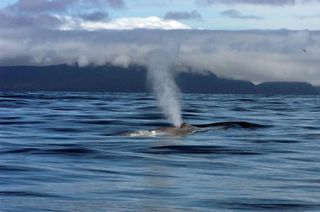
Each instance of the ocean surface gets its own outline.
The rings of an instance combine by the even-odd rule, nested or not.
[[[33,93],[0,93],[0,211],[170,211],[240,211],[244,210],[309,211],[320,211],[320,96],[280,96],[183,94],[182,99],[183,117],[185,122],[191,124],[220,123],[209,130],[179,137],[175,136],[127,137],[121,133],[128,131],[145,130],[168,126],[160,111],[152,94],[106,93],[64,93],[37,92]]]

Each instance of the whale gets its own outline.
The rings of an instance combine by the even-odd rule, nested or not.
[[[184,123],[177,127],[169,127],[159,128],[155,129],[156,133],[161,134],[167,135],[180,136],[189,135],[194,133],[200,130],[200,128],[193,125],[187,124],[188,123]]]
[[[148,137],[169,136],[180,137],[189,135],[200,132],[205,132],[205,131],[221,129],[223,130],[234,129],[243,129],[254,130],[260,128],[267,127],[266,125],[262,125],[248,122],[240,121],[232,121],[230,122],[220,122],[205,124],[197,124],[193,125],[185,123],[184,123],[179,126],[175,127],[176,126],[170,127],[164,127],[148,130],[139,130],[137,131],[120,133],[120,135],[124,136],[135,137]]]
[[[139,137],[158,136],[183,136],[192,134],[196,132],[201,128],[188,124],[184,123],[179,126],[175,127],[176,126],[170,127],[164,127],[148,130],[140,130],[132,132],[127,132],[121,134],[125,136],[135,137]]]

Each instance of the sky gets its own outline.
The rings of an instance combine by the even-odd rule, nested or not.
[[[223,77],[248,80],[258,83],[264,81],[306,81],[320,86],[320,60],[318,56],[320,52],[320,0],[0,0],[0,65],[45,65],[65,63],[83,66],[90,65],[103,65],[109,63],[126,67],[131,64],[148,65],[148,56],[155,50],[160,49],[171,57],[175,58],[173,65],[186,68],[180,70],[186,70],[190,67],[202,73],[209,71]]]
[[[68,17],[70,22],[74,21],[82,15],[87,15],[87,18],[96,18],[95,24],[91,23],[91,29],[102,28],[124,28],[125,26],[118,23],[120,18],[124,21],[131,22],[130,24],[134,26],[133,22],[140,22],[140,27],[144,24],[146,28],[149,22],[148,17],[157,17],[161,20],[153,20],[153,22],[160,22],[164,25],[169,21],[175,21],[180,23],[168,24],[170,28],[190,28],[195,29],[228,30],[263,29],[292,29],[297,30],[301,29],[318,30],[320,18],[320,0],[64,0],[1,0],[0,7],[3,10],[15,9],[15,12],[32,13],[44,13],[52,15],[59,15],[60,18],[64,17]],[[88,23],[83,28],[90,28]],[[69,28],[75,26],[69,23]],[[108,20],[109,25],[104,22]],[[102,19],[104,17],[109,19]],[[99,20],[99,14],[101,19]]]

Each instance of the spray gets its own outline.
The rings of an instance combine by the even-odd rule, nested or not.
[[[157,49],[150,52],[148,59],[148,80],[151,84],[153,90],[156,95],[159,107],[161,108],[166,118],[176,127],[180,127],[182,123],[181,113],[180,98],[180,91],[175,82],[172,72],[173,65],[175,61],[175,57],[171,54],[161,49]]]

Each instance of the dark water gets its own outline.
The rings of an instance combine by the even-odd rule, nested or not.
[[[155,128],[167,125],[159,112],[151,95],[147,94],[74,93],[1,93],[0,101],[0,211],[202,211],[215,210],[230,211],[245,210],[316,211],[320,209],[320,101],[318,96],[299,97],[295,96],[214,95],[183,95],[183,116],[186,122],[193,124],[238,121],[249,123],[242,126],[232,124],[184,137],[166,137],[132,138],[123,136],[111,135],[119,132]]]

